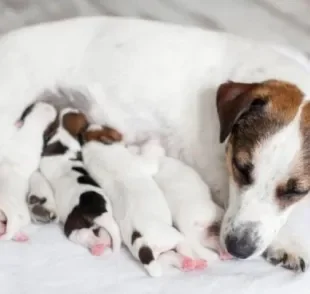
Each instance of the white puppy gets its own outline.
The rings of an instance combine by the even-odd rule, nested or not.
[[[20,128],[9,143],[5,155],[1,160],[0,165],[0,215],[2,240],[8,240],[13,239],[17,241],[25,241],[29,238],[20,230],[25,226],[30,223],[30,217],[26,202],[26,198],[29,187],[29,180],[33,172],[38,168],[44,143],[43,137],[46,129],[55,119],[57,113],[54,107],[46,103],[39,102],[30,106],[25,110],[17,124]]]
[[[112,210],[110,202],[105,193],[89,175],[85,169],[80,154],[81,147],[78,138],[80,134],[86,127],[88,123],[85,116],[80,112],[74,109],[66,108],[60,112],[59,119],[59,125],[55,133],[48,142],[44,150],[40,165],[41,172],[50,183],[54,192],[58,216],[60,221],[64,224],[64,231],[66,236],[72,241],[88,248],[95,255],[101,255],[106,247],[110,247],[112,242],[114,251],[119,251],[121,244],[121,240],[118,226],[113,217]]]
[[[123,144],[117,143],[107,146],[95,140],[95,136],[91,136],[93,139],[84,145],[82,152],[85,165],[92,177],[107,191],[112,203],[115,217],[119,225],[123,240],[126,245],[134,257],[140,261],[151,276],[160,276],[162,273],[161,263],[167,263],[184,270],[190,270],[195,268],[198,263],[183,254],[186,246],[184,236],[172,227],[172,218],[166,201],[162,192],[152,177],[158,170],[158,160],[164,153],[163,149],[158,146],[160,145],[147,144],[143,148],[141,156],[132,154]],[[177,252],[173,251],[175,248]]]
[[[31,175],[29,187],[29,192],[27,197],[27,201],[30,212],[31,218],[34,223],[46,223],[57,220],[56,205],[53,191],[49,183],[39,170],[37,170]]]
[[[163,156],[160,160],[159,171],[155,174],[154,178],[163,192],[167,201],[170,210],[172,215],[174,225],[184,234],[188,243],[198,257],[209,261],[213,261],[219,258],[223,259],[227,259],[231,257],[220,248],[219,234],[221,222],[224,215],[224,210],[215,203],[212,199],[211,192],[209,188],[194,169],[180,161],[171,157]],[[217,254],[209,249],[216,250],[219,254]],[[159,142],[153,140],[154,144]]]

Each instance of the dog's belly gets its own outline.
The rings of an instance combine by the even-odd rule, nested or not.
[[[0,39],[0,127],[1,137],[0,148],[10,137],[15,130],[11,127],[24,108],[35,99],[45,90],[61,86],[74,89],[87,88],[92,97],[83,101],[86,111],[98,123],[107,123],[123,132],[127,140],[134,140],[138,137],[156,133],[162,135],[168,154],[180,158],[197,169],[213,190],[223,198],[227,196],[227,176],[224,161],[224,146],[219,144],[219,128],[215,102],[216,89],[220,83],[230,79],[241,81],[258,80],[269,78],[283,78],[296,83],[304,89],[310,86],[307,73],[295,62],[270,49],[228,35],[205,31],[198,29],[138,20],[114,19],[96,17],[71,20],[39,26],[15,32]]]

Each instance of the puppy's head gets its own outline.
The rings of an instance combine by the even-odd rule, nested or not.
[[[66,108],[62,110],[61,109],[59,117],[60,123],[60,124],[69,134],[75,138],[76,138],[87,129],[89,123],[85,114],[76,109],[72,108]]]
[[[226,158],[230,179],[230,190],[229,205],[222,224],[221,233],[221,242],[234,257],[245,258],[261,254],[271,242],[287,219],[292,208],[308,194],[310,187],[310,103],[304,100],[304,94],[294,85],[283,81],[269,80],[261,83],[252,84],[228,82],[220,86],[217,93],[217,107],[220,124],[220,140],[222,144],[226,140]]]

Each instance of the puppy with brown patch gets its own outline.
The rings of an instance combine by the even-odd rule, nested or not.
[[[38,168],[44,143],[43,136],[46,129],[56,118],[56,109],[52,106],[46,103],[38,102],[28,107],[19,120],[18,125],[19,129],[10,142],[6,153],[0,162],[0,202],[1,240],[8,240],[13,239],[17,241],[25,241],[29,238],[21,231],[26,225],[30,223],[30,217],[26,202],[26,198],[29,188],[29,180],[34,171]]]
[[[132,153],[121,143],[116,143],[108,146],[101,143],[100,132],[96,130],[94,125],[88,130],[89,134],[87,137],[90,141],[85,144],[82,151],[84,162],[87,169],[91,175],[108,193],[111,200],[116,220],[118,222],[124,243],[128,248],[134,257],[141,262],[150,276],[154,277],[162,275],[162,263],[168,264],[184,270],[191,270],[202,267],[200,263],[186,255],[193,255],[190,249],[186,244],[184,236],[172,226],[172,220],[171,213],[164,196],[162,192],[152,177],[158,170],[158,163],[164,152],[160,146],[150,141],[143,146],[140,156]]]
[[[57,208],[57,212],[60,222],[64,224],[64,230],[65,234],[70,240],[87,248],[95,255],[101,255],[106,247],[113,247],[114,252],[119,251],[121,244],[121,240],[118,226],[114,219],[110,201],[107,197],[105,192],[89,175],[84,166],[81,155],[81,146],[79,140],[81,133],[85,130],[88,125],[87,119],[82,113],[75,109],[65,108],[60,112],[58,120],[58,127],[46,144],[40,164],[40,170],[45,177],[50,183],[53,190]]]

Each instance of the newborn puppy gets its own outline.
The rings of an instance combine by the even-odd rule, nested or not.
[[[27,198],[27,202],[30,212],[31,218],[34,223],[48,223],[57,220],[56,209],[56,205],[53,191],[50,185],[41,172],[37,170],[31,175],[30,182],[29,192]]]
[[[122,143],[115,143],[109,146],[100,143],[100,126],[96,129],[94,126],[86,132],[88,142],[83,146],[82,153],[85,165],[90,174],[107,192],[111,200],[115,217],[118,223],[124,243],[128,248],[134,257],[142,263],[149,275],[154,277],[162,274],[162,263],[170,264],[181,269],[188,270],[194,269],[196,265],[195,261],[183,255],[184,236],[172,227],[172,220],[170,212],[162,192],[152,177],[158,170],[158,160],[164,153],[163,149],[158,146],[153,146],[151,141],[149,145],[145,145],[141,156],[133,155]]]
[[[198,257],[210,261],[216,260],[219,257],[222,259],[227,259],[231,257],[220,248],[219,235],[220,225],[224,214],[224,210],[214,203],[211,197],[211,193],[209,188],[194,169],[179,160],[165,156],[160,159],[159,170],[154,176],[155,180],[164,193],[166,199],[171,212],[174,225],[183,233],[188,243]],[[215,249],[219,254],[219,256],[213,251],[206,248]]]
[[[48,141],[43,153],[40,165],[40,169],[45,178],[49,181],[53,190],[59,219],[64,225],[64,233],[70,240],[89,249],[93,255],[101,255],[106,247],[110,247],[112,242],[114,252],[119,251],[121,244],[119,229],[114,219],[110,202],[105,193],[93,179],[89,175],[84,166],[81,155],[81,147],[79,140],[81,141],[81,133],[84,131],[88,124],[85,116],[76,109],[66,108],[61,111],[59,115],[57,129]]]
[[[57,113],[54,107],[46,103],[41,102],[37,102],[26,109],[19,120],[17,124],[19,128],[17,132],[9,143],[8,148],[0,162],[0,213],[1,229],[0,227],[1,240],[8,240],[13,239],[17,241],[25,241],[29,238],[20,230],[25,226],[30,223],[30,217],[26,202],[26,198],[29,187],[29,180],[33,172],[38,168],[44,143],[43,136],[46,129],[55,119]]]

